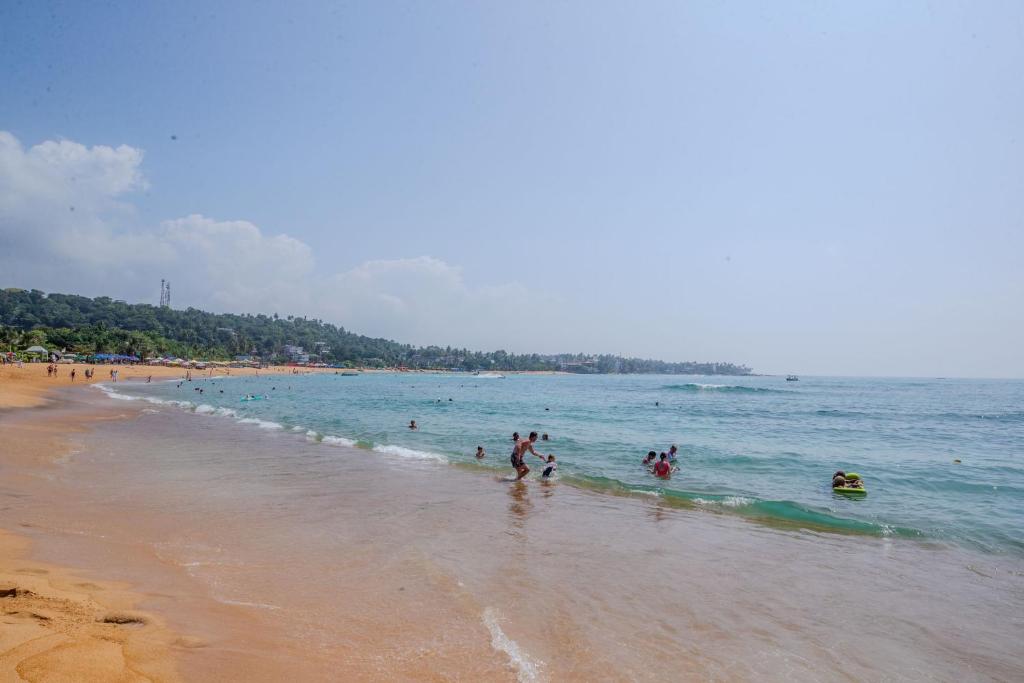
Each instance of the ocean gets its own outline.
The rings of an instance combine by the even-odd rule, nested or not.
[[[455,468],[513,476],[509,461],[512,431],[547,433],[551,439],[537,442],[537,452],[556,454],[559,483],[610,496],[657,497],[666,504],[743,517],[763,524],[840,533],[914,538],[929,542],[954,544],[987,553],[1018,555],[1024,553],[1024,381],[1002,380],[801,377],[796,383],[777,377],[510,375],[501,379],[467,374],[369,373],[351,377],[332,373],[208,378],[196,373],[192,382],[122,383],[104,388],[117,395],[175,405],[213,420],[232,420],[252,428],[276,431],[325,448],[353,446],[398,468],[418,460],[445,463]],[[647,451],[666,452],[671,444],[679,445],[678,470],[668,482],[654,479],[640,463]],[[829,485],[834,470],[857,471],[866,482],[867,496],[849,497],[835,494]],[[528,456],[532,478],[538,476],[540,461]],[[477,445],[486,448],[484,460],[474,458]],[[349,457],[350,449],[341,448],[337,457]],[[416,420],[419,430],[408,430],[409,420]]]

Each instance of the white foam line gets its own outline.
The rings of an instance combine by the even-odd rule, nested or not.
[[[374,451],[380,453],[408,458],[423,460],[432,460],[440,462],[448,462],[447,458],[440,454],[412,449],[407,448],[395,445],[379,445],[372,447]]]
[[[328,435],[322,437],[321,442],[328,445],[352,447],[356,446],[356,441],[342,437]]]
[[[489,607],[484,610],[482,619],[491,636],[491,644],[492,648],[507,655],[512,666],[516,671],[519,683],[526,683],[540,680],[540,663],[536,662],[523,651],[516,642],[508,637],[500,627],[494,610]]]
[[[257,418],[243,418],[238,420],[238,423],[243,424],[253,424],[258,426],[263,429],[274,430],[278,430],[283,429],[283,425],[275,422],[262,420]]]
[[[91,386],[93,386],[106,394],[110,398],[119,400],[132,401],[139,400],[135,397],[126,395],[118,392],[106,384],[98,383]]]

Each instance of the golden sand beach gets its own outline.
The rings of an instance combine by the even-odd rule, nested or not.
[[[3,627],[0,631],[0,681],[179,681],[173,651],[197,647],[197,639],[170,631],[157,615],[136,609],[142,598],[123,583],[76,575],[74,569],[29,560],[29,540],[9,530],[0,530],[0,608]],[[172,367],[59,365],[57,376],[47,376],[46,363],[0,366],[0,416],[17,414],[20,419],[3,424],[2,464],[8,472],[18,466],[46,467],[69,452],[69,435],[82,432],[99,421],[122,417],[103,410],[63,413],[58,420],[46,419],[45,408],[54,402],[53,393],[58,388],[110,380],[109,368],[119,369],[119,381],[184,378],[185,369]],[[250,368],[192,372],[202,376],[255,375],[257,370]],[[257,371],[261,374],[285,374],[294,371],[288,367],[273,367]],[[83,370],[94,366],[95,376],[87,381]],[[76,370],[75,380],[71,381],[71,368]]]

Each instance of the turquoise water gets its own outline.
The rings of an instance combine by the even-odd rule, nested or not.
[[[662,496],[666,500],[778,523],[823,530],[901,535],[961,543],[992,552],[1024,553],[1024,381],[988,380],[804,378],[794,383],[777,377],[601,376],[512,376],[495,380],[468,375],[368,374],[355,377],[323,375],[242,377],[137,385],[117,384],[118,393],[164,401],[180,401],[183,408],[264,428],[295,431],[297,437],[373,450],[399,465],[409,458],[475,464],[476,445],[487,449],[482,465],[510,476],[511,433],[547,432],[551,441],[539,442],[536,450],[557,455],[560,481],[609,493]],[[678,444],[680,470],[668,481],[655,480],[639,463],[648,450],[665,451],[673,443]],[[861,499],[833,494],[829,483],[834,469],[860,472],[870,492]],[[265,395],[267,399],[241,401],[245,394]],[[406,428],[411,418],[421,426],[417,432]]]

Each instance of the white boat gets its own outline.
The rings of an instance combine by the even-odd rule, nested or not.
[[[503,379],[506,377],[500,373],[490,372],[486,372],[484,373],[475,373],[475,376],[479,378],[490,379]]]

